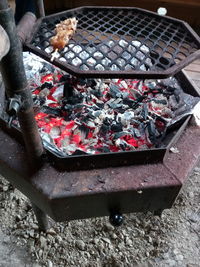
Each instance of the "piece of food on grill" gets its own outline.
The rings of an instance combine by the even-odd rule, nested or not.
[[[74,16],[73,18],[69,18],[63,21],[62,21],[58,24],[57,24],[55,29],[56,35],[51,38],[50,42],[54,49],[55,50],[60,50],[64,48],[68,43],[70,39],[74,34],[76,30],[78,21]]]

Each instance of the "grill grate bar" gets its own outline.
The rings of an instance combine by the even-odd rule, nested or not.
[[[153,78],[163,76],[165,77],[173,75],[192,61],[196,57],[200,55],[200,39],[185,22],[168,17],[164,17],[160,16],[155,13],[135,8],[125,8],[83,7],[56,14],[40,19],[33,35],[26,45],[29,49],[47,60],[50,60],[53,49],[50,43],[50,39],[54,34],[55,25],[61,21],[74,16],[78,19],[78,26],[77,31],[66,47],[60,52],[54,64],[69,72],[79,75],[99,77],[110,76],[110,78],[119,76],[136,77],[139,75],[146,77],[155,76]]]

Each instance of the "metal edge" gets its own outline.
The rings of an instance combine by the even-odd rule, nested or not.
[[[53,160],[55,168],[61,171],[87,170],[92,169],[98,169],[112,167],[127,166],[139,164],[150,164],[162,162],[164,158],[166,152],[166,148],[157,148],[159,149],[144,150],[128,151],[113,153],[103,153],[94,155],[90,155],[70,156],[63,158],[59,158],[51,152],[50,157]]]
[[[168,77],[173,75],[175,74],[184,68],[197,59],[200,58],[200,49],[196,51],[195,52],[188,56],[187,57],[187,58],[181,61],[177,64],[176,64],[164,71],[162,72],[165,73]]]
[[[183,70],[179,72],[175,75],[175,77],[180,84],[183,83],[184,83],[185,88],[184,91],[189,94],[190,94],[195,97],[200,97],[200,93],[199,89],[195,83],[194,83],[192,79],[190,79],[185,70]]]
[[[167,146],[166,148],[168,152],[169,150],[178,140],[183,133],[187,126],[192,116],[193,115],[188,115],[188,116],[183,123],[174,136]]]
[[[193,29],[187,22],[183,21],[182,22],[183,26],[185,27],[196,40],[200,45],[200,37]]]

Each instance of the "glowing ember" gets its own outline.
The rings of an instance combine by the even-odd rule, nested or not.
[[[42,137],[51,140],[51,145],[55,146],[57,150],[69,155],[79,152],[96,154],[100,153],[109,152],[129,151],[137,149],[145,149],[159,145],[165,133],[167,121],[173,117],[173,110],[179,101],[170,102],[169,100],[176,90],[163,84],[156,83],[152,81],[126,80],[118,79],[113,80],[87,79],[78,79],[65,75],[63,80],[61,74],[53,75],[49,74],[41,77],[41,86],[33,90],[34,101],[36,106],[40,108],[40,112],[35,117],[39,127]],[[55,78],[57,82],[54,82]]]

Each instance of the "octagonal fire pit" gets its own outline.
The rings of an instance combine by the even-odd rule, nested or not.
[[[190,115],[183,118],[175,128],[171,130],[162,146],[151,149],[131,151],[118,151],[113,154],[108,153],[60,156],[44,144],[47,152],[45,158],[34,118],[35,117],[42,134],[53,134],[54,142],[59,145],[63,140],[63,131],[59,137],[55,136],[59,131],[51,127],[58,127],[62,121],[66,127],[64,131],[71,140],[77,144],[77,136],[80,129],[73,129],[76,133],[69,134],[74,126],[69,120],[73,119],[74,113],[78,114],[77,109],[73,103],[77,97],[84,94],[79,82],[86,83],[81,78],[71,91],[69,74],[61,75],[50,74],[50,81],[45,77],[46,81],[32,89],[33,103],[24,71],[20,48],[14,29],[14,20],[5,0],[0,2],[0,22],[5,24],[11,43],[10,53],[1,61],[6,92],[9,98],[8,115],[0,120],[0,173],[28,197],[34,204],[36,214],[41,230],[47,229],[46,213],[57,221],[85,218],[96,216],[114,215],[114,219],[122,213],[142,211],[160,211],[171,207],[183,183],[199,158],[200,154],[200,141],[199,128],[195,125],[190,124]],[[200,41],[188,25],[180,21],[166,17],[161,17],[151,12],[133,8],[125,8],[83,7],[39,19],[33,35],[26,45],[28,49],[49,61],[53,52],[50,46],[50,39],[54,34],[55,25],[61,21],[74,16],[78,19],[78,28],[76,33],[64,50],[59,51],[58,58],[54,60],[55,65],[68,72],[77,76],[112,79],[116,77],[136,79],[162,78],[176,74],[175,78],[185,93],[191,96],[199,96],[198,92],[180,69],[193,60],[199,55]],[[125,99],[125,104],[142,107],[143,122],[152,134],[154,128],[150,116],[146,112],[146,106],[151,103],[149,107],[151,112],[152,106],[159,108],[154,103],[161,105],[166,102],[164,97],[156,98],[160,92],[159,88],[146,88],[144,81],[136,81],[134,87],[128,89],[132,94],[122,88],[117,87],[122,81],[116,80],[113,88],[109,87],[108,94],[103,91],[98,92],[98,88],[84,87],[94,105],[88,104],[86,96],[83,103],[87,108],[99,104],[98,99],[108,98],[104,104],[113,109],[120,108],[119,103]],[[64,82],[61,92],[64,96],[64,101],[56,99],[60,91],[51,80],[58,79],[60,84],[62,77],[68,78]],[[121,143],[134,146],[133,138],[125,136]],[[172,91],[173,101],[178,101],[179,95],[169,87],[165,95]],[[81,114],[76,120],[83,121],[90,129],[92,124],[91,119],[85,121]],[[89,114],[93,120],[95,115],[99,114],[100,110],[92,110]],[[47,120],[42,120],[41,113],[49,116]],[[109,129],[109,123],[106,123],[102,130]],[[155,98],[152,104],[148,94]],[[25,141],[28,157],[22,142]],[[74,94],[79,88],[81,95]],[[101,93],[104,95],[96,96],[92,93]],[[170,150],[174,145],[177,150]],[[54,118],[61,114],[62,118]],[[17,114],[19,118],[12,119]],[[118,102],[115,98],[123,99]],[[125,114],[129,117],[132,112]],[[162,119],[158,125],[162,126]],[[112,125],[114,133],[116,127]],[[116,144],[121,144],[120,139]]]

